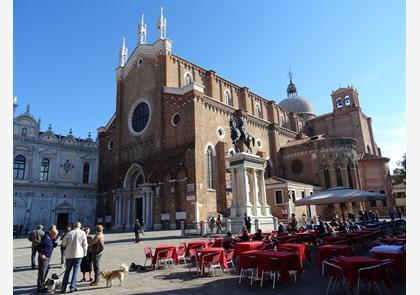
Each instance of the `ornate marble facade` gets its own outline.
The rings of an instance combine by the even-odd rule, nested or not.
[[[56,223],[60,230],[66,225],[80,219],[83,225],[94,226],[95,222],[96,208],[98,157],[97,143],[89,135],[87,139],[76,138],[72,133],[71,128],[67,135],[63,136],[54,133],[50,125],[47,131],[40,131],[40,120],[36,120],[32,115],[28,106],[26,112],[14,118],[13,131],[13,157],[14,161],[13,176],[13,206],[14,211],[13,218],[14,224],[22,224],[25,231],[33,228],[38,224],[49,226]]]

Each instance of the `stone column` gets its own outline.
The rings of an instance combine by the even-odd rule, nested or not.
[[[264,171],[262,170],[258,170],[257,177],[258,175],[258,183],[259,189],[261,196],[261,214],[264,215],[271,214],[271,212],[266,212],[269,211],[270,211],[267,205],[266,195],[266,191],[264,179]]]
[[[257,216],[261,215],[261,206],[262,202],[261,197],[261,193],[259,185],[259,181],[256,169],[252,169],[252,177],[253,187],[255,191],[254,198],[254,205],[256,213]]]
[[[237,193],[237,189],[236,184],[237,186],[236,179],[236,173],[237,169],[233,168],[235,169],[231,169],[231,179],[232,197],[232,208],[236,208],[238,206]]]
[[[343,187],[349,187],[348,177],[347,173],[347,169],[345,168],[340,168],[340,172],[342,181]]]

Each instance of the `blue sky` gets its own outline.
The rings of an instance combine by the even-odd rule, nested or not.
[[[364,113],[372,118],[375,138],[384,155],[390,157],[392,168],[405,151],[405,118],[406,102],[405,77],[405,1],[399,1],[215,1],[158,1],[64,0],[60,1],[38,0],[14,0],[14,95],[18,97],[17,115],[24,112],[27,104],[31,104],[31,113],[37,118],[41,117],[41,127],[44,131],[50,123],[56,133],[67,134],[70,127],[75,135],[84,138],[90,131],[95,137],[97,128],[106,124],[115,110],[115,73],[122,36],[126,37],[129,55],[135,47],[137,40],[136,29],[142,12],[148,27],[148,44],[157,39],[156,23],[162,3],[168,24],[167,37],[172,40],[174,53],[207,69],[213,69],[221,76],[262,96],[278,102],[286,97],[287,75],[290,65],[299,94],[311,99],[318,115],[332,111],[330,92],[340,86],[354,85],[359,90],[359,99]]]

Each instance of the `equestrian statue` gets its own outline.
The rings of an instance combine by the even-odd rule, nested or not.
[[[247,148],[247,154],[248,152],[252,153],[251,144],[252,142],[252,146],[255,146],[255,140],[253,136],[245,130],[244,126],[244,122],[241,116],[237,116],[230,119],[229,123],[230,127],[232,143],[234,144],[235,148],[235,152],[237,153],[241,152],[240,148],[239,147],[239,142],[243,142]]]

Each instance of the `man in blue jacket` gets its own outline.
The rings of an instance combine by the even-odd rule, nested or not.
[[[49,230],[42,238],[39,244],[37,249],[38,253],[38,269],[37,288],[37,292],[44,292],[48,290],[44,286],[45,279],[46,279],[49,267],[49,263],[52,255],[53,249],[56,246],[55,241],[58,236],[58,231],[54,224]]]

